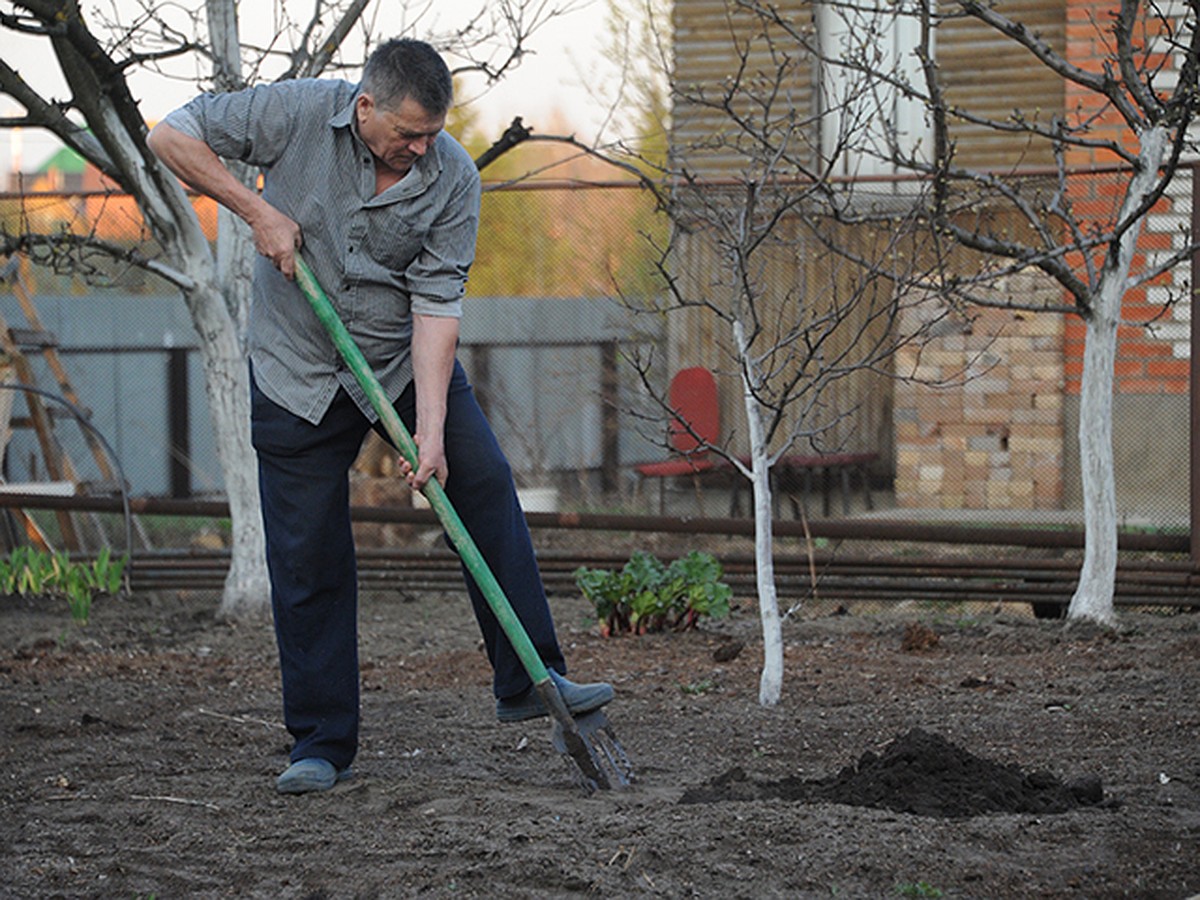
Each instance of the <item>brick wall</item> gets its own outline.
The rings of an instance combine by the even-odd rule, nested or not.
[[[1118,332],[1115,391],[1119,394],[1182,394],[1188,391],[1191,316],[1190,267],[1184,263],[1148,283],[1128,290],[1122,304],[1122,323]],[[1179,170],[1168,191],[1145,221],[1133,263],[1133,272],[1153,267],[1187,245],[1193,190],[1193,171],[1189,168]],[[1073,196],[1077,210],[1096,209],[1095,220],[1104,224],[1112,220],[1103,211],[1115,211],[1121,197],[1104,195],[1123,188],[1128,176],[1120,173],[1106,172],[1093,175],[1081,174],[1073,178]],[[1080,317],[1069,316],[1066,322],[1064,338],[1065,391],[1078,395],[1086,327]]]
[[[900,384],[895,396],[897,506],[911,508],[1052,510],[1074,502],[1078,477],[1074,447],[1085,328],[1078,316],[983,310],[957,334],[940,334],[918,354],[910,349],[897,359],[899,372],[912,372],[917,380]],[[1184,265],[1128,293],[1124,300],[1116,366],[1117,410],[1131,420],[1114,422],[1117,438],[1150,431],[1165,439],[1182,425],[1172,413],[1188,391],[1191,310],[1188,266]],[[1093,167],[1110,170],[1072,176],[1071,198],[1076,215],[1104,226],[1112,221],[1120,206],[1129,174],[1111,171],[1116,157],[1090,148],[1070,153],[1066,164],[1081,172]],[[1152,266],[1185,245],[1193,195],[1193,172],[1182,171],[1146,221],[1133,271]],[[1113,2],[1066,0],[1066,47],[1069,60],[1086,69],[1099,72],[1110,51]],[[1064,81],[1066,111],[1091,121],[1098,132],[1133,140],[1124,122],[1094,94]],[[1050,303],[1070,302],[1048,278],[1032,276],[1027,284],[1006,286],[1043,293]],[[1168,90],[1176,61],[1168,60],[1155,85]],[[1142,454],[1124,481],[1132,481],[1154,456]],[[953,383],[959,372],[967,374],[960,387],[931,388],[921,384]],[[1171,479],[1155,477],[1157,495]]]
[[[1190,310],[1189,269],[1185,264],[1147,285],[1130,290],[1124,300],[1117,344],[1116,394],[1182,394],[1188,392]],[[1133,266],[1135,272],[1158,261],[1187,244],[1185,230],[1190,224],[1193,184],[1191,168],[1180,170],[1166,195],[1147,218]],[[1111,27],[1116,5],[1109,0],[1067,0],[1067,57],[1073,64],[1092,72],[1103,71],[1104,62],[1115,59]],[[1104,226],[1115,218],[1129,175],[1110,172],[1076,177],[1072,179],[1072,199],[1076,215]],[[1077,119],[1089,121],[1093,137],[1123,140],[1131,150],[1136,148],[1135,138],[1120,115],[1097,94],[1066,81],[1066,107]],[[1078,395],[1085,326],[1079,318],[1069,318],[1065,334],[1066,391]],[[1112,154],[1097,148],[1076,148],[1069,151],[1065,162],[1071,167],[1111,166],[1120,161]],[[1145,64],[1162,66],[1154,85],[1161,92],[1173,89],[1181,60],[1171,56],[1150,57]],[[1156,33],[1139,36],[1140,42],[1166,48],[1157,20],[1149,17]],[[1163,14],[1181,20],[1185,5],[1170,0],[1159,7]]]
[[[951,332],[940,334],[923,348],[905,348],[897,358],[897,371],[914,376],[898,383],[894,402],[897,450],[896,503],[902,508],[979,509],[985,510],[1026,509],[1047,510],[1061,508],[1063,489],[1062,457],[1064,436],[1062,343],[1063,319],[1058,316],[984,308]]]

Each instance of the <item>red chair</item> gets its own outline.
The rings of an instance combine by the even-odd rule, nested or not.
[[[634,468],[641,477],[663,479],[660,483],[659,499],[660,515],[665,511],[665,479],[691,475],[702,508],[699,477],[702,473],[718,470],[719,464],[708,449],[720,439],[720,418],[716,382],[711,372],[702,366],[680,370],[673,378],[669,387],[668,402],[674,415],[668,427],[668,436],[671,447],[678,455],[667,460],[638,464]]]

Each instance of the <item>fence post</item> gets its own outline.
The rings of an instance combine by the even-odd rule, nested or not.
[[[1196,311],[1200,295],[1200,247],[1197,242],[1200,231],[1200,161],[1191,163],[1192,183],[1190,240],[1193,246],[1190,267],[1190,315],[1189,390],[1190,428],[1189,453],[1190,490],[1189,503],[1190,538],[1190,554],[1193,564],[1200,564],[1200,439],[1200,369],[1197,365],[1197,350],[1200,345],[1200,323]]]
[[[619,443],[620,431],[618,345],[617,341],[606,341],[600,345],[601,367],[601,430],[602,434],[601,461],[601,487],[604,492],[614,492],[619,486]]]
[[[484,344],[474,344],[469,346],[471,381],[476,400],[485,417],[490,414],[491,386],[491,358],[490,347]]]
[[[171,497],[178,499],[190,498],[192,494],[191,475],[190,420],[190,406],[188,372],[188,349],[184,347],[171,347],[167,351],[168,429],[169,474]]]

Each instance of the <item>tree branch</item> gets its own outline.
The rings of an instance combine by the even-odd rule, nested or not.
[[[1194,242],[1189,241],[1189,245],[1174,252],[1154,266],[1144,269],[1135,276],[1130,278],[1128,282],[1128,288],[1133,289],[1145,285],[1166,274],[1176,267],[1185,263],[1192,259],[1198,248]]]
[[[25,107],[27,115],[19,120],[7,120],[10,124],[42,127],[49,131],[82,156],[91,161],[108,176],[115,177],[117,173],[111,159],[98,140],[85,129],[72,122],[66,114],[69,104],[46,100],[31,87],[15,70],[0,58],[0,92],[8,95]]]
[[[52,35],[52,42],[67,80],[73,91],[75,108],[82,108],[99,100],[95,97],[87,96],[88,91],[81,91],[76,80],[82,72],[87,72],[89,80],[88,88],[93,91],[98,86],[101,94],[110,102],[124,129],[131,135],[142,135],[145,130],[144,120],[129,90],[122,67],[113,60],[83,22],[82,14],[75,0],[60,2],[53,0],[22,0],[22,4],[48,26],[56,24],[63,26]],[[104,143],[104,135],[99,135],[100,142]]]
[[[126,246],[101,239],[94,236],[65,232],[53,235],[28,233],[16,235],[0,233],[0,255],[7,257],[17,253],[26,253],[36,262],[58,272],[71,272],[87,278],[96,274],[96,268],[86,261],[86,253],[95,252],[110,260],[125,263],[152,273],[184,291],[190,291],[196,287],[195,281],[181,271],[157,258],[148,256],[137,246]]]
[[[321,8],[319,3],[309,24],[305,30],[304,38],[297,49],[292,55],[292,62],[287,71],[281,76],[280,80],[295,78],[314,77],[325,71],[337,51],[361,17],[371,0],[352,0],[328,34],[319,41],[314,51],[309,51],[309,40],[320,21]]]
[[[506,153],[532,137],[532,129],[523,125],[522,117],[515,117],[505,131],[486,151],[476,158],[475,163],[477,170],[482,171]]]
[[[1119,11],[1114,16],[1114,25],[1113,30],[1116,43],[1116,58],[1125,88],[1138,106],[1144,112],[1143,119],[1151,121],[1157,120],[1162,115],[1163,105],[1145,81],[1134,60],[1133,34],[1136,24],[1140,0],[1121,0]]]
[[[1025,26],[998,12],[994,6],[984,4],[976,0],[959,0],[960,6],[969,14],[990,26],[1027,49],[1041,62],[1063,78],[1108,98],[1131,127],[1137,127],[1146,120],[1121,89],[1120,83],[1106,70],[1103,75],[1097,75],[1067,61],[1044,40]]]
[[[527,47],[529,39],[551,21],[568,14],[584,5],[578,0],[563,0],[557,4],[548,0],[501,0],[501,2],[483,6],[479,14],[466,26],[444,40],[442,48],[466,60],[468,64],[452,68],[453,75],[475,72],[482,74],[489,86],[500,80],[511,70],[519,66],[525,56],[531,52]],[[502,57],[497,61],[485,48],[496,40],[502,45]],[[483,26],[485,11],[491,14]]]
[[[40,36],[52,36],[65,33],[65,26],[60,23],[52,22],[48,23],[37,17],[8,13],[0,13],[0,26],[19,33]]]
[[[1042,126],[1016,115],[1010,123],[974,114],[960,107],[952,107],[947,110],[948,115],[959,121],[984,127],[992,131],[1014,134],[1023,134],[1044,139],[1052,143],[1088,150],[1103,150],[1131,164],[1137,160],[1137,153],[1130,152],[1119,141],[1087,137],[1083,132],[1086,127],[1067,129],[1059,118],[1049,126]]]

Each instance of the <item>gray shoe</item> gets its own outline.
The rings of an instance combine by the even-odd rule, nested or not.
[[[329,790],[337,783],[351,777],[353,771],[348,767],[337,771],[333,764],[322,758],[313,757],[295,761],[277,778],[276,788],[279,793],[296,794]]]
[[[602,682],[579,684],[571,682],[551,669],[549,673],[569,711],[574,715],[580,715],[596,710],[610,702],[614,696],[614,690],[610,684]],[[497,701],[496,712],[498,721],[509,723],[547,716],[548,711],[538,692],[532,686],[523,693],[511,698],[503,698]]]

